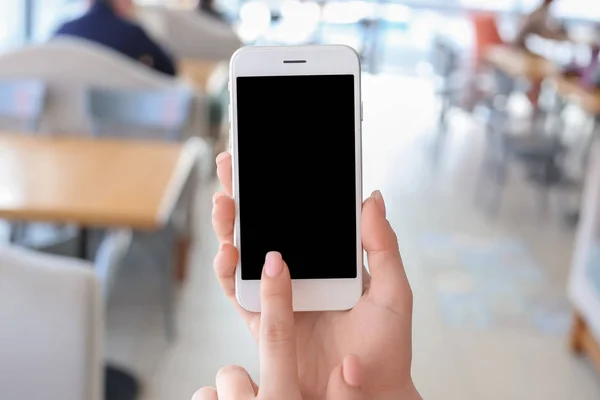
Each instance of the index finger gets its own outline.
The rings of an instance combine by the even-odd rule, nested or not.
[[[232,155],[228,152],[222,152],[216,157],[217,171],[217,175],[221,184],[224,188],[225,192],[229,197],[233,197],[232,190]]]
[[[292,297],[292,284],[289,271],[278,252],[269,252],[267,256],[261,280],[261,320],[259,342],[261,380],[260,385],[261,391],[275,395],[282,393],[290,394],[298,388],[297,360]]]

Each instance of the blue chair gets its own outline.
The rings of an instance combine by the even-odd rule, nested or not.
[[[158,138],[169,141],[180,141],[182,137],[182,131],[189,118],[192,102],[192,93],[184,90],[175,91],[171,90],[165,91],[123,90],[96,88],[87,89],[87,108],[92,124],[92,131],[97,136],[103,137],[152,138],[150,132],[160,132]],[[130,128],[137,129],[131,133]],[[128,128],[127,132],[122,128]]]
[[[22,130],[31,133],[37,131],[43,113],[46,94],[46,85],[43,81],[21,79],[23,80],[0,80],[0,117],[5,117],[23,122]]]

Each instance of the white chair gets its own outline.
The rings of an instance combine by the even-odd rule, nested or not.
[[[151,34],[154,38],[170,50],[177,59],[197,59],[218,61],[223,60],[229,60],[233,53],[243,45],[240,38],[229,25],[194,10],[173,9],[159,6],[140,7],[137,15],[140,22]]]
[[[78,134],[91,132],[91,122],[86,107],[86,92],[89,87],[99,87],[117,90],[131,90],[166,91],[191,90],[179,80],[159,73],[110,49],[90,41],[68,37],[61,37],[44,44],[27,47],[0,55],[0,79],[37,79],[45,82],[48,90],[46,106],[40,122],[39,131],[44,132]],[[190,118],[181,134],[183,140],[193,136],[208,137],[209,133],[206,97],[202,92],[194,91]]]
[[[102,304],[99,286],[91,263],[37,253],[13,247],[0,247],[0,398],[7,400],[38,399],[82,400],[100,400],[102,396],[103,374],[102,347],[104,330]]]

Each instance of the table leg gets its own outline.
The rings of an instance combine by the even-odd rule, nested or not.
[[[79,259],[85,260],[89,260],[88,248],[89,242],[89,229],[85,227],[81,227],[79,230],[77,255]]]
[[[590,358],[600,373],[600,345],[587,325],[584,318],[579,313],[575,313],[575,319],[573,328],[571,333],[570,346],[573,351],[578,354],[584,354]]]
[[[174,278],[176,282],[181,283],[185,282],[187,278],[188,273],[189,257],[189,252],[191,245],[191,239],[186,237],[180,237],[176,239],[175,250],[175,255],[176,259],[174,272],[175,274]]]
[[[201,165],[201,160],[199,159],[196,166],[192,169],[177,205],[173,218],[173,224],[176,230],[176,237],[173,249],[175,262],[174,271],[174,277],[176,282],[180,284],[185,282],[188,274],[189,264],[189,255],[191,246],[194,240],[195,227],[195,223],[197,219],[196,210],[196,200],[201,177],[201,169],[210,168],[205,165]]]
[[[597,139],[597,136],[600,135],[599,129],[600,127],[600,116],[596,115],[593,119],[592,132],[589,138],[587,143],[585,144],[584,153],[582,157],[582,168],[585,172],[589,163],[592,149],[594,144]]]
[[[571,329],[569,345],[572,352],[578,354],[582,353],[583,349],[581,341],[583,334],[586,329],[586,325],[585,322],[579,314],[575,313],[573,325]]]
[[[9,225],[9,242],[13,244],[15,244],[19,242],[19,241],[23,239],[23,236],[24,224],[19,222],[10,222]]]

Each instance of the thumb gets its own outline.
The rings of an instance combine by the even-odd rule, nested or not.
[[[361,400],[366,398],[362,391],[362,373],[360,364],[356,355],[350,355],[345,357],[341,365],[338,365],[332,372],[328,383],[326,399],[329,400]]]
[[[377,302],[399,313],[409,312],[412,308],[412,295],[400,254],[396,235],[386,217],[386,206],[381,192],[375,191],[364,203],[362,208],[361,229],[362,242],[367,255],[369,270],[372,278],[369,293]]]

